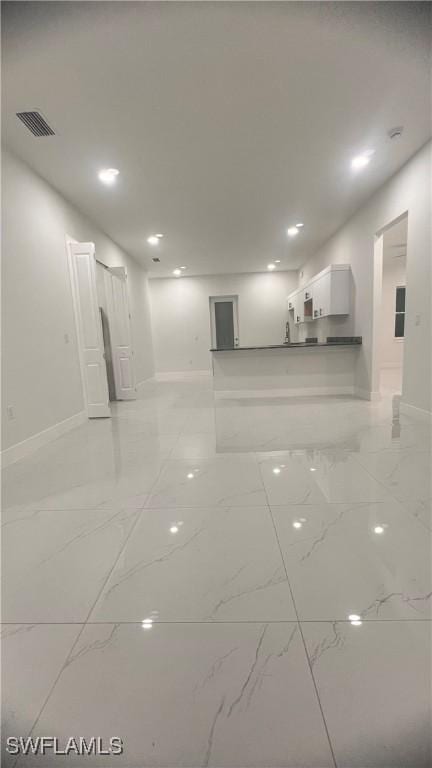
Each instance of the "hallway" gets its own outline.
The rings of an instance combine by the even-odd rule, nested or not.
[[[210,380],[203,376],[187,381],[145,383],[138,401],[114,403],[112,420],[92,420],[4,471],[3,570],[4,717],[9,734],[55,734],[65,742],[71,736],[121,737],[125,749],[122,756],[45,758],[45,765],[194,766],[289,766],[293,768],[397,768],[427,768],[431,761],[430,725],[422,714],[430,710],[431,546],[430,428],[398,412],[398,397],[373,403],[348,397],[262,398],[215,400]],[[26,756],[17,765],[41,765],[41,757]],[[5,756],[4,766],[15,765],[13,758]]]

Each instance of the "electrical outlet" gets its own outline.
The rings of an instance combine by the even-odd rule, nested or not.
[[[14,408],[13,406],[7,406],[7,416],[8,420],[12,420],[15,419],[15,415]]]

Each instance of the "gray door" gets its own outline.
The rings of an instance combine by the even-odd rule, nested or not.
[[[218,301],[214,303],[216,334],[216,347],[219,349],[230,348],[234,348],[234,331],[233,308],[233,301]]]

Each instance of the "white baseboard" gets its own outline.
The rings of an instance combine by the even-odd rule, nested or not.
[[[374,402],[377,402],[381,400],[381,393],[378,391],[372,391],[363,389],[358,387],[354,387],[354,395],[359,398]]]
[[[155,376],[151,376],[153,377],[149,377],[137,383],[136,384],[136,388],[137,392],[139,390],[147,384],[149,384],[154,383],[155,379]]]
[[[432,424],[432,412],[425,409],[422,409],[401,401],[400,404],[400,413],[404,414],[411,417],[429,424]]]
[[[163,372],[159,372],[155,373],[155,381],[163,382],[168,381],[192,381],[197,379],[206,378],[210,378],[212,374],[211,368],[206,370],[184,371]]]
[[[34,451],[55,440],[67,432],[83,423],[87,420],[87,415],[84,410],[52,426],[47,429],[32,436],[6,449],[1,452],[1,465],[3,468],[8,466],[23,458]]]
[[[214,392],[216,399],[225,399],[266,398],[273,398],[300,397],[304,398],[316,396],[352,396],[355,389],[351,386],[335,386],[333,387],[288,388],[266,389],[250,389],[215,390]]]

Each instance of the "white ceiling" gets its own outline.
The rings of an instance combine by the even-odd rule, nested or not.
[[[388,178],[430,137],[429,3],[305,3],[13,2],[3,4],[3,136],[8,145],[156,276],[168,275],[178,264],[188,265],[188,274],[259,271],[272,259],[281,259],[280,269],[297,268]],[[56,137],[34,138],[15,116],[16,111],[39,108],[55,129]],[[365,149],[376,149],[370,166],[356,176],[350,169],[350,158]],[[99,168],[116,167],[121,171],[115,188],[104,187],[96,178]],[[150,261],[156,250],[146,243],[147,236],[158,231],[166,234],[157,251],[162,263],[156,267]],[[285,228],[300,219],[305,222],[303,233],[290,242]],[[404,125],[402,139],[391,142],[386,135],[389,128]]]

